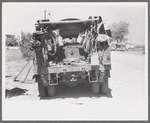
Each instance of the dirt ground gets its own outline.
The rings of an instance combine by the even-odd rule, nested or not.
[[[32,66],[32,61],[26,61],[23,57],[22,59],[22,55],[19,49],[6,49],[6,55],[5,72],[5,95],[7,99],[14,99],[16,100],[21,99],[26,100],[30,99],[32,100],[39,99],[38,94],[37,87],[37,83],[34,82],[34,80],[32,80],[33,73],[33,69],[31,68],[31,71],[29,71],[30,67],[33,67]],[[28,77],[27,75],[28,71],[29,72]],[[26,81],[25,79],[26,75],[27,76]],[[19,72],[21,74],[18,76]],[[14,78],[17,77],[16,79]],[[22,69],[22,73],[21,71]]]
[[[21,53],[16,49],[7,49],[6,52],[6,61],[5,65],[6,69],[5,82],[5,86],[7,97],[3,102],[4,102],[2,106],[3,110],[3,119],[8,120],[22,120],[26,119],[33,120],[63,120],[70,120],[74,119],[79,120],[83,119],[86,120],[96,120],[94,119],[103,120],[109,120],[107,119],[116,120],[125,120],[123,119],[132,120],[139,120],[148,118],[148,93],[147,84],[145,78],[145,54],[135,52],[131,51],[132,52],[112,51],[111,54],[111,58],[112,68],[110,72],[111,76],[109,79],[109,92],[106,94],[100,94],[102,93],[96,95],[91,93],[90,87],[90,83],[80,84],[75,87],[71,87],[62,84],[56,87],[57,92],[56,96],[52,97],[47,97],[40,99],[38,91],[38,87],[36,83],[32,80],[33,70],[31,69],[30,73],[25,82],[23,82],[28,71],[32,64],[32,62],[29,63],[22,73],[18,77],[16,82],[14,79],[25,65],[27,64],[27,61],[21,58]]]

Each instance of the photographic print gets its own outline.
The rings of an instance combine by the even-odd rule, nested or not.
[[[148,120],[148,58],[148,4],[145,2],[124,2],[120,3],[98,2],[66,2],[61,3],[57,2],[47,2],[43,3],[33,2],[2,2],[2,50],[3,54],[2,59],[3,80],[2,85],[2,120],[33,120],[37,121],[42,120],[99,120],[97,121],[106,120],[110,121],[117,120]]]

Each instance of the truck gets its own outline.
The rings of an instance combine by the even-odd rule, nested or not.
[[[126,45],[125,43],[117,43],[116,48],[117,51],[126,51],[127,50]]]
[[[53,96],[57,94],[56,86],[59,86],[60,83],[63,83],[71,87],[75,87],[77,84],[84,83],[90,83],[91,88],[91,92],[95,94],[102,93],[109,93],[108,78],[110,77],[111,63],[110,46],[108,45],[108,41],[111,35],[111,30],[105,30],[104,24],[102,20],[101,16],[93,16],[95,17],[90,16],[88,19],[84,20],[73,18],[69,18],[61,20],[57,22],[52,22],[49,20],[38,20],[35,26],[35,32],[33,32],[33,38],[32,47],[35,52],[35,58],[33,59],[34,73],[33,79],[38,83],[38,89],[40,97],[45,97],[46,95]],[[98,41],[102,38],[102,42]]]

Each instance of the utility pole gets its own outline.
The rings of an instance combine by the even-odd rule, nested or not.
[[[49,12],[48,15],[52,15],[50,13],[50,11],[48,11],[44,10],[44,18],[46,21],[46,12]]]
[[[46,19],[46,9],[44,12],[44,19]]]

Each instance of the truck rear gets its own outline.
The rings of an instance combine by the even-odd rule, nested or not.
[[[36,56],[33,61],[34,67],[34,75],[33,77],[38,84],[38,88],[40,96],[43,97],[47,95],[52,96],[56,95],[56,87],[61,83],[67,84],[68,86],[73,87],[81,83],[87,83],[87,82],[91,83],[91,91],[96,94],[100,93],[108,93],[108,78],[110,77],[111,61],[110,51],[110,47],[108,42],[111,35],[109,30],[105,30],[101,16],[97,16],[93,18],[95,19],[90,18],[86,20],[81,20],[73,18],[62,20],[58,22],[51,22],[48,20],[41,20],[37,21],[36,26],[36,30],[33,34],[33,40],[32,46],[35,52]]]

